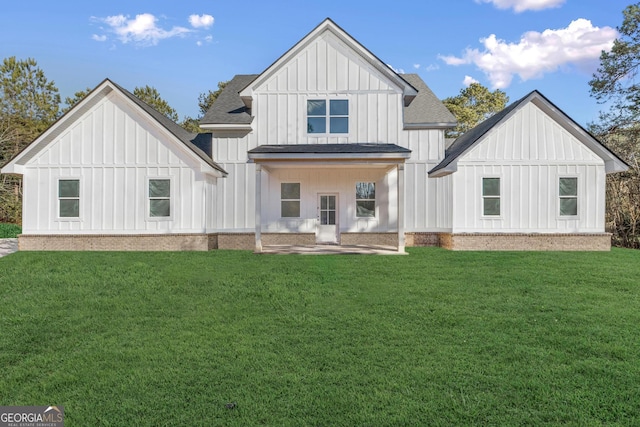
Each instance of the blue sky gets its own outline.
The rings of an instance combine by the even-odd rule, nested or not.
[[[536,88],[583,126],[596,118],[602,106],[589,96],[588,82],[598,63],[599,52],[610,47],[622,18],[622,9],[632,2],[625,0],[464,0],[434,1],[325,0],[321,2],[285,1],[192,1],[123,0],[72,2],[32,0],[5,4],[0,19],[0,57],[34,58],[50,80],[54,80],[63,98],[88,87],[94,87],[107,77],[132,91],[136,86],[153,85],[181,116],[197,116],[197,95],[238,74],[259,73],[328,16],[392,68],[409,73],[418,73],[440,98],[455,95],[471,81],[478,81],[487,87],[504,89],[512,102]]]

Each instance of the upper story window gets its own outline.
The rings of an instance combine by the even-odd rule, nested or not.
[[[311,134],[324,134],[328,133],[335,134],[345,134],[349,132],[349,122],[348,117],[349,111],[348,100],[307,100],[307,132]]]

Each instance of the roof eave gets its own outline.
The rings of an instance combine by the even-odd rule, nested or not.
[[[456,172],[457,170],[457,162],[453,162],[441,168],[436,167],[430,171],[428,173],[428,177],[431,178],[436,178],[445,176]]]
[[[201,129],[214,130],[232,130],[243,131],[248,130],[248,131],[252,130],[251,124],[224,124],[221,123],[217,124],[200,124]]]
[[[227,172],[223,169],[212,168],[211,165],[209,165],[205,163],[204,162],[201,166],[200,172],[203,174],[215,177],[216,178],[225,178],[228,176],[228,172]]]
[[[405,123],[403,126],[403,130],[422,129],[450,129],[454,128],[458,124],[454,122],[453,123],[449,122],[441,122],[439,123]]]
[[[11,162],[10,162],[0,169],[0,173],[4,174],[19,175],[23,175],[24,173],[24,166]]]

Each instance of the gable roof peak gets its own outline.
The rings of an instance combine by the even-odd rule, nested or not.
[[[3,173],[22,173],[23,166],[50,143],[63,133],[71,125],[90,109],[111,93],[114,93],[134,104],[136,108],[140,109],[166,131],[190,150],[196,156],[222,176],[226,176],[227,172],[199,147],[202,143],[203,138],[198,134],[194,134],[187,131],[179,125],[125,89],[108,78],[106,78],[55,122],[8,162],[2,169]]]
[[[539,91],[535,89],[506,107],[501,111],[480,123],[459,137],[446,149],[444,159],[435,167],[428,172],[429,176],[436,177],[447,175],[457,170],[457,161],[479,143],[484,137],[511,117],[521,108],[531,102],[553,120],[605,161],[605,169],[606,173],[620,172],[628,169],[628,165],[590,133],[554,104]]]
[[[374,67],[403,90],[405,96],[411,97],[415,97],[418,92],[414,87],[386,64],[343,29],[328,16],[319,24],[269,66],[252,82],[240,91],[240,95],[247,105],[249,104],[253,89],[261,85],[279,69],[316,39],[327,31],[329,31],[337,37],[344,43],[359,54],[363,59]]]

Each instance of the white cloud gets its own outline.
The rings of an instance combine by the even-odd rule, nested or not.
[[[92,39],[96,41],[103,42],[107,40],[107,36],[105,35],[101,35],[93,34],[92,37]]]
[[[413,64],[414,69],[418,70],[419,68],[420,70],[421,65],[419,64]]]
[[[470,86],[473,83],[479,83],[479,81],[472,77],[467,75],[466,74],[463,81],[463,85],[466,87]]]
[[[194,14],[189,16],[189,22],[193,28],[208,28],[212,26],[214,22],[214,17],[208,14],[198,15]]]
[[[154,15],[147,13],[137,15],[133,20],[127,16],[121,15],[109,16],[105,18],[93,18],[96,20],[104,23],[108,25],[110,31],[114,33],[122,43],[127,43],[132,42],[142,46],[157,45],[160,40],[178,36],[183,36],[192,31],[185,27],[175,26],[168,30],[159,27],[157,23],[158,19]]]
[[[431,64],[427,66],[426,65],[425,70],[429,72],[437,70],[440,68],[438,64]]]
[[[204,39],[200,40],[199,39],[196,43],[197,46],[202,46],[206,43],[212,43],[213,39],[213,36],[211,35],[207,35]]]
[[[578,19],[571,22],[568,27],[555,30],[547,29],[541,33],[533,31],[525,33],[518,43],[510,43],[497,38],[495,34],[480,40],[484,46],[483,50],[467,48],[461,57],[451,56],[439,56],[446,64],[456,66],[466,64],[474,64],[484,72],[494,88],[507,88],[516,74],[524,81],[542,76],[546,73],[554,72],[564,66],[575,66],[588,72],[593,72],[602,51],[611,49],[614,39],[619,35],[613,27],[594,27],[590,21],[585,19]]]
[[[567,0],[474,0],[478,3],[491,3],[499,9],[506,9],[513,8],[516,13],[518,13],[529,10],[533,10],[536,11],[551,8],[559,7]]]

